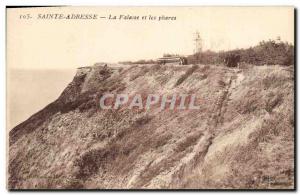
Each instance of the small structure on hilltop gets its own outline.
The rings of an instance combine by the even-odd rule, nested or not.
[[[186,65],[187,63],[187,58],[183,56],[173,55],[164,55],[164,57],[156,59],[158,60],[156,61],[160,64],[164,64],[163,65],[167,63],[178,63],[180,65]]]

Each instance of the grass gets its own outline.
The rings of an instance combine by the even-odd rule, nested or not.
[[[176,87],[183,83],[189,76],[193,74],[193,72],[195,72],[199,67],[198,65],[194,65],[188,69],[177,81],[174,86],[175,87]]]
[[[281,120],[285,117],[281,114],[276,113],[276,114],[271,115],[269,119],[264,119],[264,120],[260,128],[255,132],[249,135],[250,139],[255,140],[256,143],[265,142],[272,140],[274,137],[279,136],[280,133],[284,133],[285,125],[287,125]]]
[[[283,95],[280,93],[274,94],[276,93],[270,93],[267,97],[266,101],[265,110],[270,113],[272,112],[274,108],[280,105],[283,101]]]
[[[195,133],[193,134],[188,136],[182,141],[178,144],[175,150],[177,152],[181,152],[185,150],[191,146],[196,144],[196,143],[202,135],[202,133]]]
[[[133,81],[139,77],[143,76],[147,73],[149,72],[151,67],[150,68],[146,66],[142,66],[140,70],[140,71],[135,74],[132,75],[129,80],[132,81]]]
[[[84,78],[78,78],[78,81],[66,95],[65,101],[48,106],[46,110],[35,116],[25,125],[18,129],[34,129],[25,133],[34,132],[16,142],[10,149],[9,187],[27,185],[32,188],[35,184],[25,184],[32,181],[27,176],[43,176],[45,170],[58,180],[39,180],[36,186],[43,187],[56,188],[63,185],[61,179],[72,189],[85,188],[131,187],[136,188],[155,187],[180,188],[182,183],[189,178],[186,188],[268,188],[266,179],[270,178],[277,182],[288,179],[292,180],[293,141],[293,91],[289,88],[278,87],[282,85],[287,85],[283,79],[291,79],[283,73],[272,77],[277,71],[271,72],[265,71],[260,78],[256,72],[246,75],[241,86],[231,90],[240,90],[237,97],[233,92],[230,100],[224,103],[223,116],[231,119],[221,121],[217,127],[211,126],[211,112],[214,105],[207,105],[207,108],[198,112],[190,112],[186,115],[163,112],[143,112],[122,110],[114,111],[97,111],[94,115],[92,108],[97,106],[97,99],[94,99],[95,91],[88,91],[78,95]],[[197,90],[207,97],[215,100],[220,96],[211,88],[212,84],[225,85],[222,81],[223,75],[215,70],[219,67],[202,66],[184,67],[176,66],[172,67],[154,65],[152,69],[142,69],[138,67],[130,72],[126,69],[120,74],[130,76],[138,72],[139,81],[149,76],[161,76],[164,68],[180,68],[173,72],[185,70],[184,74],[177,80],[178,85],[187,84],[192,80],[190,76],[201,81],[201,74],[209,77]],[[97,83],[97,93],[101,96],[104,92],[121,90],[128,85],[135,85],[135,82],[123,84],[121,75],[120,79],[115,77],[102,80]],[[202,143],[201,133],[210,134],[213,130],[212,144]],[[43,165],[53,159],[57,159],[60,164],[51,163],[51,169]],[[68,156],[62,153],[67,146]],[[55,118],[51,116],[57,112],[61,112]],[[252,116],[257,125],[252,125]],[[173,173],[179,166],[181,171]],[[231,132],[235,141],[231,142]],[[37,126],[44,127],[40,132]],[[262,78],[266,82],[262,86]],[[262,87],[270,87],[265,91]],[[236,110],[240,112],[234,116]],[[197,76],[193,74],[196,70]],[[35,149],[29,151],[30,147]],[[184,160],[194,158],[190,161]],[[52,122],[45,122],[46,119]]]
[[[269,75],[271,76],[268,76],[262,79],[262,83],[264,87],[264,89],[267,89],[279,87],[283,87],[284,85],[290,78],[285,77],[281,76],[273,75]]]

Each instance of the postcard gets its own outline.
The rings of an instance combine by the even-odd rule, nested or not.
[[[295,34],[295,9],[289,6],[239,7],[222,6],[168,7],[104,7],[98,6],[8,7],[6,9],[7,77],[7,189],[12,190],[295,190]]]

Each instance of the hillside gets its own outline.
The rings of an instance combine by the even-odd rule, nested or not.
[[[9,136],[8,188],[13,189],[96,189],[139,189],[196,188],[205,189],[209,188],[228,189],[250,188],[273,189],[290,189],[294,187],[294,67],[272,66],[259,66],[249,67],[242,70],[220,66],[197,65],[199,66],[151,65],[153,66],[134,66],[123,68],[107,68],[100,66],[80,69],[58,99],[10,131]],[[149,110],[134,109],[104,110],[99,109],[99,98],[105,93],[140,94],[196,94],[199,99],[200,110],[162,110],[158,107],[154,107]]]

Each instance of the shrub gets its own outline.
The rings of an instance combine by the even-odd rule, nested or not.
[[[105,164],[103,161],[107,160],[108,153],[106,150],[102,149],[97,149],[99,150],[91,150],[82,155],[77,159],[75,160],[74,165],[74,166],[78,168],[78,172],[75,174],[76,178],[81,179],[87,178],[88,177],[96,173],[101,166]]]
[[[267,41],[262,41],[257,45],[253,47],[246,49],[239,49],[223,52],[225,51],[216,52],[210,51],[206,51],[192,55],[188,56],[188,64],[193,64],[197,63],[206,64],[223,64],[225,57],[229,54],[237,55],[241,57],[241,62],[250,64],[261,65],[294,65],[294,46],[288,43],[280,41],[269,40]]]

